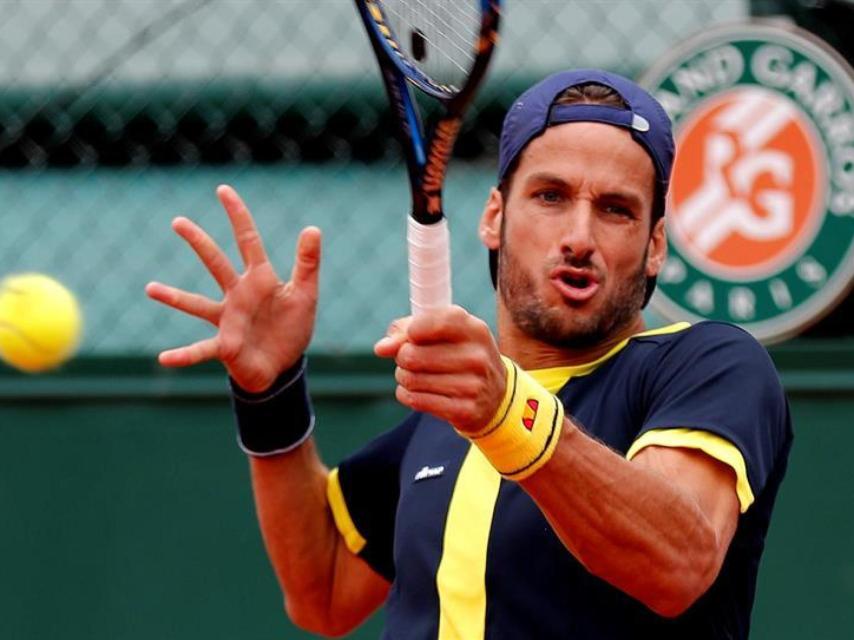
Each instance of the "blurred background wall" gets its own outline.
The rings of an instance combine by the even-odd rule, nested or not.
[[[402,239],[409,192],[371,52],[350,3],[343,0],[43,0],[0,4],[0,274],[36,270],[57,276],[78,294],[87,320],[80,357],[56,373],[33,377],[0,368],[0,638],[41,640],[47,638],[309,638],[289,625],[255,525],[246,462],[236,447],[223,374],[215,365],[184,372],[163,371],[155,362],[156,351],[207,336],[210,329],[146,300],[142,286],[152,278],[215,296],[215,285],[189,250],[169,229],[172,216],[189,214],[236,257],[225,218],[212,195],[217,183],[236,185],[254,212],[274,263],[287,275],[297,232],[308,223],[325,232],[319,319],[312,350],[311,385],[319,412],[318,443],[330,464],[399,418],[389,367],[369,356],[370,346],[393,318],[408,312]],[[677,42],[706,27],[762,15],[796,21],[824,37],[851,58],[851,6],[847,1],[691,0],[558,1],[510,0],[495,67],[458,144],[445,196],[453,227],[455,300],[489,320],[493,305],[484,252],[475,235],[476,219],[493,180],[498,134],[506,106],[532,81],[566,66],[600,66],[635,77]],[[842,638],[854,635],[854,481],[847,458],[854,443],[854,347],[850,297],[803,336],[771,348],[792,402],[797,440],[764,557],[754,615],[754,638]],[[352,637],[377,637],[379,616]]]

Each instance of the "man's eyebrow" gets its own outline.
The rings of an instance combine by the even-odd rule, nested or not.
[[[525,182],[530,183],[536,182],[567,186],[570,184],[558,175],[553,173],[545,172],[536,172],[529,175],[525,178]]]

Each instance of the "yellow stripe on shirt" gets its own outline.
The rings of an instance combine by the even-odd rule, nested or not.
[[[345,501],[338,476],[338,468],[336,467],[329,474],[327,478],[327,498],[337,529],[342,536],[348,549],[354,554],[358,554],[366,545],[366,541],[357,528],[350,514]]]
[[[440,609],[438,640],[474,640],[485,637],[486,596],[485,581],[489,535],[501,477],[477,447],[471,446],[462,464],[451,499],[445,526],[443,551],[436,578]]]
[[[667,428],[647,431],[634,441],[626,455],[627,459],[631,460],[644,448],[650,446],[678,447],[699,450],[732,468],[736,475],[736,490],[740,505],[741,514],[746,512],[755,499],[748,479],[745,460],[739,449],[729,441],[718,435],[707,431],[683,428]]]

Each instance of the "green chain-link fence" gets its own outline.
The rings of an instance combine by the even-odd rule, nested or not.
[[[349,0],[41,0],[0,3],[0,273],[34,270],[56,275],[78,293],[87,317],[84,352],[97,355],[147,352],[202,337],[209,329],[147,301],[142,288],[152,278],[215,295],[214,286],[194,257],[170,232],[169,219],[180,212],[196,219],[233,253],[226,221],[212,196],[216,183],[231,182],[242,192],[257,217],[275,263],[286,275],[297,230],[306,224],[317,224],[326,232],[321,304],[314,349],[330,352],[362,351],[382,332],[390,319],[407,311],[403,242],[408,193],[373,57]],[[747,1],[707,0],[536,1],[509,0],[495,67],[460,141],[449,178],[447,207],[453,220],[456,300],[487,317],[492,303],[485,258],[473,228],[492,179],[498,132],[505,108],[525,85],[549,72],[569,66],[601,66],[634,76],[674,43],[708,25],[744,18],[750,10]]]

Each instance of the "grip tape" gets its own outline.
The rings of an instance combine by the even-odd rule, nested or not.
[[[451,305],[450,245],[447,219],[443,217],[437,222],[427,225],[420,223],[410,216],[408,220],[408,228],[407,232],[411,309],[413,315],[417,315],[428,309]]]

